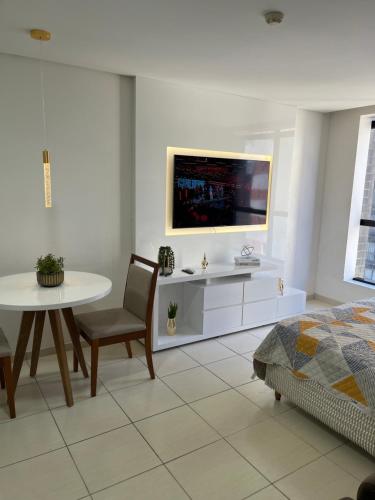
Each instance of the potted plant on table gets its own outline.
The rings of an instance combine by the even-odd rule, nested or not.
[[[167,333],[167,334],[171,336],[172,336],[176,334],[176,316],[178,308],[178,304],[174,302],[170,302],[168,309]]]
[[[37,271],[37,281],[40,286],[47,287],[55,287],[60,285],[64,280],[64,257],[57,257],[50,253],[45,256],[38,257],[35,267]]]

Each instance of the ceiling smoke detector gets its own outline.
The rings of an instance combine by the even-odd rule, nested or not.
[[[264,13],[264,17],[267,24],[271,25],[275,25],[280,24],[283,20],[284,16],[283,12],[277,11],[268,11]]]

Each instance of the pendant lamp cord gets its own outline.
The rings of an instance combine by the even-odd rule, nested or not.
[[[46,119],[45,100],[44,77],[44,70],[42,58],[42,41],[40,41],[40,56],[39,60],[40,72],[41,96],[41,104],[42,116],[43,132],[43,136],[44,144],[43,149],[47,149],[47,123]]]

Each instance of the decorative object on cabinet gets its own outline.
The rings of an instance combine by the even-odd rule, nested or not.
[[[252,255],[254,250],[254,246],[250,245],[244,245],[242,248],[241,252],[241,256],[236,256],[234,257],[235,265],[248,266],[259,266],[261,262],[260,263],[260,258],[253,255]]]
[[[160,275],[164,276],[168,276],[172,274],[175,267],[175,260],[174,253],[170,246],[161,246],[159,249],[158,259],[160,270]]]
[[[37,281],[40,286],[47,287],[54,287],[58,286],[63,283],[64,279],[64,257],[56,257],[50,253],[45,256],[38,257],[35,267],[37,271]]]
[[[174,302],[170,302],[168,309],[167,331],[168,336],[172,336],[176,334],[176,316],[178,308],[178,304]]]
[[[206,270],[208,266],[208,261],[206,257],[206,256],[205,252],[203,258],[201,262],[201,266],[202,270]]]

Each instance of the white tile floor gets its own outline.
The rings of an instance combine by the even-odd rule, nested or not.
[[[28,378],[26,367],[22,373],[22,383],[17,392],[17,420],[9,420],[2,390],[0,398],[0,500],[74,500],[83,499],[106,500],[181,500],[185,499],[224,500],[250,499],[255,500],[337,500],[343,496],[354,496],[360,481],[375,469],[375,460],[302,412],[287,401],[276,402],[272,391],[261,381],[252,379],[251,354],[270,329],[265,327],[155,354],[156,381],[149,380],[142,346],[134,343],[135,359],[127,359],[125,348],[121,345],[101,349],[98,392],[97,398],[89,398],[89,382],[79,374],[73,375],[73,390],[76,403],[72,409],[65,406],[55,356],[41,358],[36,380]],[[322,307],[321,303],[312,302],[310,308]]]

